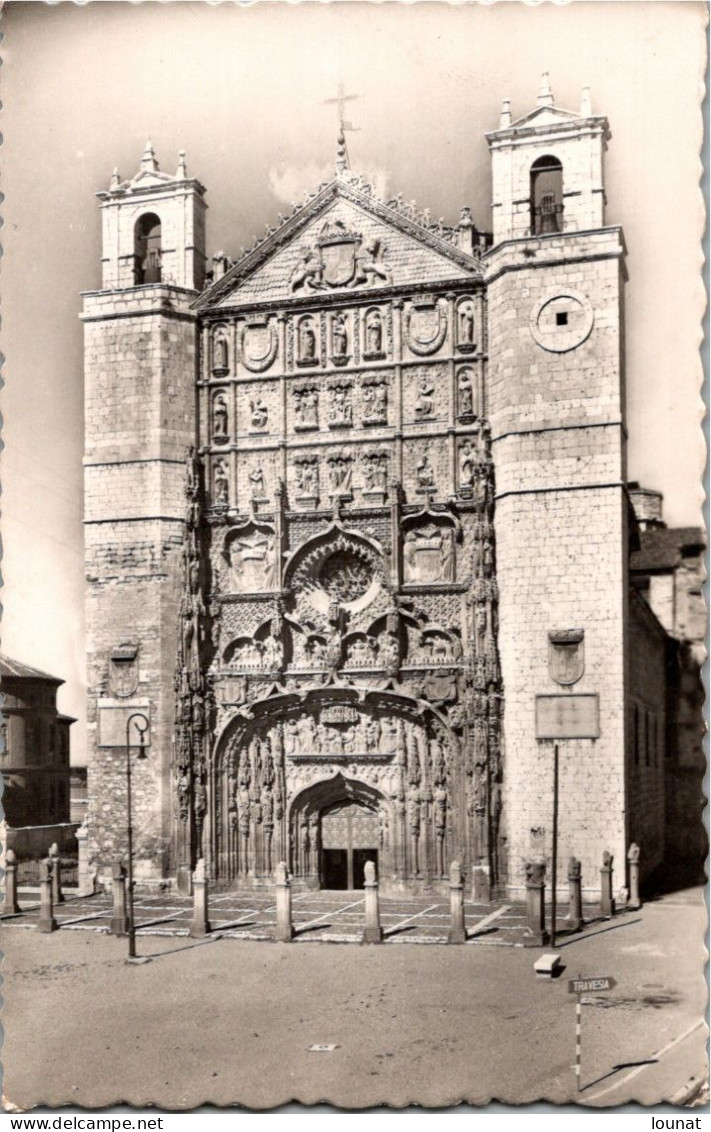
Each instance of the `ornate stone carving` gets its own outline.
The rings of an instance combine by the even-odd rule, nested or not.
[[[417,486],[416,491],[419,493],[428,494],[433,493],[436,489],[434,470],[430,462],[428,453],[425,449],[422,453],[416,465],[416,478]]]
[[[301,248],[301,256],[292,273],[289,283],[292,292],[302,291],[308,293],[334,288],[373,286],[392,282],[391,272],[384,260],[384,250],[379,239],[369,239],[362,247],[363,239],[361,234],[348,228],[341,220],[324,223],[315,246]]]
[[[426,420],[432,417],[434,413],[434,396],[435,388],[433,383],[427,374],[423,374],[419,380],[416,399],[414,409],[415,415],[418,420]]]
[[[386,497],[389,476],[388,467],[388,453],[383,451],[364,452],[362,461],[363,471],[363,494],[375,498],[379,501],[383,501]]]
[[[352,483],[353,461],[352,456],[335,455],[328,458],[327,462],[329,469],[329,491],[331,496],[342,496],[350,499],[352,493]]]
[[[304,506],[316,507],[319,497],[319,458],[315,455],[305,455],[295,458],[296,492],[296,500]]]

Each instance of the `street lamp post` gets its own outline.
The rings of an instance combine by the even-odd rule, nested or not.
[[[131,725],[135,722],[135,727],[139,734],[139,751],[137,758],[141,760],[146,758],[145,749],[145,737],[150,725],[147,716],[142,712],[134,712],[128,717],[126,725],[126,769],[127,791],[127,843],[128,851],[127,855],[128,887],[128,952],[129,958],[136,958],[133,889],[133,839],[132,816],[131,772],[131,750],[130,733]]]

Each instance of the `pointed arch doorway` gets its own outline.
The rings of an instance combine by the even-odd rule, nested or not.
[[[320,814],[320,887],[324,889],[347,890],[364,888],[364,869],[367,861],[374,861],[378,873],[380,832],[380,816],[358,800],[344,800],[325,808]]]
[[[294,800],[291,813],[292,846],[293,850],[292,869],[295,876],[300,876],[313,886],[326,890],[363,889],[365,863],[374,861],[378,876],[387,866],[388,847],[383,834],[388,825],[387,801],[380,792],[361,781],[338,774],[334,778],[317,783],[303,791]]]

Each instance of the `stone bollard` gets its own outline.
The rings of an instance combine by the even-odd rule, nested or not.
[[[48,857],[40,862],[40,913],[37,930],[47,933],[57,930],[58,925],[54,917],[53,902],[53,879],[52,875],[53,869],[52,860]]]
[[[110,933],[120,937],[128,934],[129,927],[126,900],[126,870],[121,860],[117,858],[112,865],[112,887],[113,903],[112,916],[110,924]]]
[[[95,889],[96,869],[90,869],[89,862],[88,829],[85,821],[76,832],[75,836],[77,841],[78,855],[78,870],[77,891],[79,896],[94,895]]]
[[[613,886],[613,855],[607,851],[603,851],[603,862],[600,872],[601,894],[601,912],[604,917],[612,917],[615,912],[615,906],[612,892]]]
[[[365,893],[365,925],[362,938],[364,943],[380,943],[383,938],[383,931],[380,923],[378,885],[374,861],[367,861],[364,869],[365,877],[364,885]]]
[[[582,907],[581,861],[572,856],[568,863],[567,877],[569,886],[569,907],[565,922],[567,929],[573,932],[579,931],[583,924]]]
[[[17,867],[16,856],[13,850],[9,849],[6,854],[5,879],[5,893],[3,911],[4,915],[13,915],[20,912],[17,896]]]
[[[450,926],[447,939],[448,944],[466,943],[466,932],[465,927],[463,891],[464,887],[461,867],[459,861],[453,861],[450,870]]]
[[[205,937],[212,930],[208,918],[208,900],[206,871],[204,858],[199,858],[192,878],[193,884],[193,917],[189,930],[189,936],[193,938]]]
[[[636,843],[632,843],[628,851],[629,881],[629,898],[626,906],[631,910],[638,910],[642,905],[639,888],[639,870],[640,848]]]
[[[526,928],[524,938],[524,947],[538,947],[547,944],[550,938],[545,928],[545,863],[540,861],[526,863]]]
[[[65,901],[62,889],[61,868],[61,860],[59,848],[56,842],[49,847],[49,856],[52,861],[52,871],[53,901],[55,906]]]
[[[276,912],[275,940],[282,942],[290,942],[294,936],[294,929],[292,919],[291,892],[291,883],[286,862],[279,862],[275,870]]]

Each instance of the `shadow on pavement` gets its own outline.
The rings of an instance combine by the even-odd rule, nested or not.
[[[620,929],[642,921],[641,917],[636,918],[617,923],[608,923],[608,926],[595,931],[584,933],[557,943],[560,948],[569,946],[608,932]]]
[[[621,1070],[658,1063],[658,1058],[649,1058],[637,1061],[633,1061],[616,1065],[606,1073],[596,1079],[581,1087],[581,1093],[597,1085],[613,1076]]]

